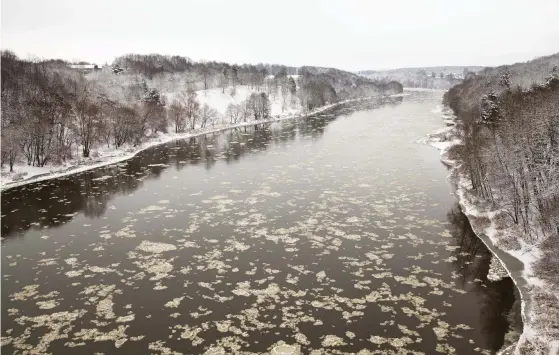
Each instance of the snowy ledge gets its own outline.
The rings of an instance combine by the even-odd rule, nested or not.
[[[496,218],[500,211],[482,207],[482,202],[469,191],[469,186],[466,176],[460,171],[461,161],[450,159],[449,151],[453,148],[462,144],[459,135],[459,128],[455,124],[430,135],[424,142],[440,150],[441,161],[450,168],[450,177],[455,181],[456,196],[463,212],[468,218],[474,232],[493,254],[492,265],[489,271],[492,278],[497,279],[502,276],[504,272],[512,279],[520,293],[521,301],[521,310],[523,325],[523,332],[515,344],[504,344],[502,349],[497,353],[502,355],[515,354],[548,354],[555,355],[559,354],[559,343],[557,331],[549,328],[542,313],[549,305],[544,304],[537,295],[548,294],[552,296],[559,294],[559,290],[553,290],[552,287],[533,274],[533,267],[542,255],[537,246],[527,244],[520,239],[520,248],[505,248],[502,236],[521,234],[509,223],[504,229],[496,227]],[[453,115],[447,110],[439,110],[447,123]],[[489,224],[479,222],[483,219],[489,220]],[[502,265],[495,265],[497,261]]]
[[[291,119],[307,117],[346,103],[379,98],[382,98],[378,96],[372,96],[346,100],[323,106],[307,113],[302,113],[278,116],[265,120],[254,120],[233,124],[218,125],[193,131],[182,133],[174,133],[160,134],[155,137],[151,137],[145,142],[135,147],[127,146],[119,149],[103,150],[102,148],[98,150],[100,156],[96,158],[78,158],[70,160],[65,166],[35,167],[31,167],[26,165],[17,165],[18,172],[26,173],[25,178],[20,180],[12,180],[18,174],[11,174],[11,176],[2,176],[0,183],[0,191],[36,182],[52,179],[77,173],[113,164],[130,159],[142,151],[158,145],[161,145],[176,140],[186,139],[210,133],[222,131],[234,128],[274,122]],[[402,96],[405,94],[396,94],[385,97],[393,97]]]

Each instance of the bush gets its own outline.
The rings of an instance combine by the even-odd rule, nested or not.
[[[484,230],[490,226],[491,225],[491,221],[488,217],[484,216],[468,216],[469,219],[474,229],[480,229]]]
[[[460,157],[464,155],[465,147],[462,145],[454,145],[447,150],[446,155],[447,159],[453,160],[457,160],[461,158]]]
[[[549,354],[549,346],[538,339],[533,338],[529,339],[523,338],[517,348],[519,354],[524,355],[545,355]]]
[[[534,265],[534,272],[541,278],[552,284],[556,287],[559,286],[559,258],[557,257],[556,250],[559,250],[559,237],[550,237],[541,244],[541,250],[543,251],[543,255],[539,261]]]

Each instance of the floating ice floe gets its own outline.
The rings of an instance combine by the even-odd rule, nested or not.
[[[176,250],[177,249],[175,245],[166,243],[155,242],[147,241],[143,240],[140,245],[135,248],[137,249],[146,252],[156,253],[160,253],[168,251]]]
[[[294,345],[282,344],[273,347],[271,353],[273,355],[300,355],[300,346]]]

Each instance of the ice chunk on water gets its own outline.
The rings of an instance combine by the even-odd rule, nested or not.
[[[273,348],[271,352],[272,355],[300,355],[299,347],[294,345],[282,344],[283,345],[278,345]]]
[[[135,248],[146,252],[159,253],[167,251],[175,250],[177,249],[175,245],[165,243],[146,241],[142,241],[142,243],[138,246]]]

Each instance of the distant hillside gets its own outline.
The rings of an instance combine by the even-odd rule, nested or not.
[[[404,87],[417,87],[426,88],[447,89],[461,82],[465,77],[468,72],[479,72],[484,67],[476,66],[439,66],[436,67],[401,68],[397,69],[376,71],[370,70],[359,71],[358,74],[364,77],[374,80],[378,80],[389,81],[393,80],[402,83]]]
[[[490,89],[498,91],[504,87],[501,85],[501,74],[505,71],[509,72],[512,87],[518,85],[527,88],[535,84],[541,84],[547,81],[550,74],[550,70],[555,66],[559,66],[559,52],[551,55],[541,57],[525,62],[516,63],[511,65],[504,65],[497,67],[489,67],[484,69],[477,73],[478,77],[482,77],[484,81],[491,82]]]
[[[396,81],[380,80],[369,79],[350,72],[332,68],[328,68],[305,66],[299,69],[300,78],[304,73],[314,76],[318,76],[327,81],[331,85],[341,98],[345,99],[372,95],[377,94],[396,94],[402,92],[403,88],[402,84]]]
[[[516,89],[518,87],[524,89],[528,89],[533,86],[545,83],[548,79],[551,71],[554,67],[559,66],[559,52],[555,54],[543,57],[540,57],[530,61],[495,67],[488,67],[471,76],[461,84],[454,87],[445,95],[445,103],[449,105],[459,115],[478,107],[483,97],[491,93],[499,95],[508,88]],[[509,83],[503,86],[504,75]]]
[[[246,85],[252,87],[266,86],[266,82],[289,74],[299,81],[304,78],[302,74],[306,74],[306,79],[313,78],[314,83],[320,82],[335,89],[335,100],[340,100],[383,93],[397,93],[396,87],[393,82],[389,87],[387,81],[382,82],[362,77],[353,73],[337,69],[311,66],[294,67],[272,64],[232,64],[214,61],[194,61],[186,57],[154,54],[148,55],[128,54],[115,59],[109,72],[117,72],[124,77],[116,80],[122,81],[126,78],[138,78],[145,81],[150,86],[162,92],[184,91],[187,87],[196,90],[204,90],[231,85]],[[111,75],[110,80],[116,79]]]

